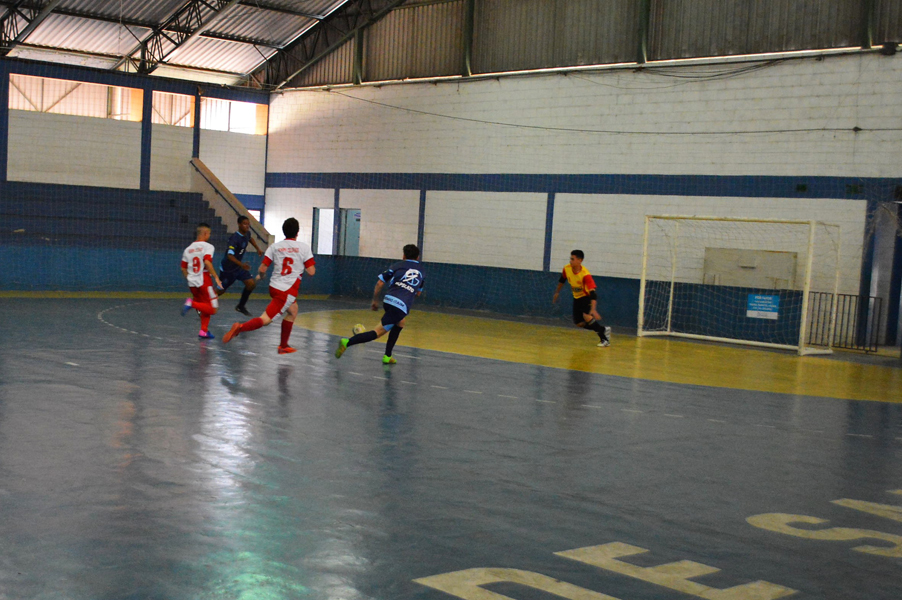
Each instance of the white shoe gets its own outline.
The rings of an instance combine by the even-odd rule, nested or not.
[[[597,345],[597,347],[608,347],[610,346],[610,342],[606,340],[602,340],[604,341],[600,341]]]

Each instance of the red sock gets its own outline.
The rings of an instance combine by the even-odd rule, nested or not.
[[[200,317],[201,327],[201,331],[205,331],[204,332],[208,331],[208,328],[211,318],[209,315],[203,314]]]
[[[251,331],[256,330],[264,326],[262,319],[258,317],[250,320],[246,322],[241,325],[240,332],[247,332]]]
[[[281,340],[280,347],[287,347],[292,327],[294,323],[283,319],[281,326]]]
[[[216,310],[211,303],[207,303],[192,301],[192,307],[202,314],[205,315],[210,315],[215,314]]]

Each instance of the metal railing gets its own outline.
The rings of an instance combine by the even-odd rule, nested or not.
[[[834,294],[827,292],[811,292],[809,296],[809,326],[808,343],[812,345],[864,351],[868,353],[878,351],[883,299],[879,297],[840,294],[836,295],[836,319],[832,343],[829,339],[830,331],[830,323],[833,311]]]

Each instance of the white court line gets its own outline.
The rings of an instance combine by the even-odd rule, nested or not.
[[[606,407],[599,405],[584,404],[580,406],[587,408],[590,408],[601,409]]]
[[[466,393],[475,394],[480,394],[484,393],[482,391],[468,390],[462,390]]]
[[[348,372],[349,374],[354,375],[360,376],[362,375],[361,373],[353,372]]]
[[[71,362],[66,362],[65,364],[72,366],[81,366],[77,363]]]
[[[684,415],[670,414],[664,413],[663,416],[673,418],[685,418],[685,416]]]
[[[430,387],[438,389],[445,389],[445,390],[449,389],[449,388],[442,386],[435,385],[431,385]]]
[[[708,419],[706,420],[710,422],[721,423],[725,424],[728,422],[724,420],[712,419]]]
[[[867,434],[866,434],[846,433],[848,434],[845,435],[852,437],[871,438],[874,436]]]
[[[754,426],[764,428],[776,429],[776,426],[772,425],[761,424],[757,424]]]
[[[644,413],[645,411],[634,409],[622,409],[620,410],[624,412],[639,413]]]
[[[411,385],[417,385],[417,383],[416,382],[408,381],[403,381],[403,379],[401,383]]]
[[[512,396],[508,395],[498,394],[499,397],[507,398],[512,399],[518,399],[518,397],[516,396]]]
[[[373,376],[374,379],[384,380],[388,380],[388,378],[387,377],[377,376]]]
[[[537,402],[553,404],[557,402],[554,401],[549,401],[537,399],[534,400]]]

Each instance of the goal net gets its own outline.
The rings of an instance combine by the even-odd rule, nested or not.
[[[799,354],[830,353],[835,323],[835,301],[840,279],[840,226],[816,221],[803,221],[673,216],[646,216],[638,320],[638,336],[664,335],[797,350]]]

